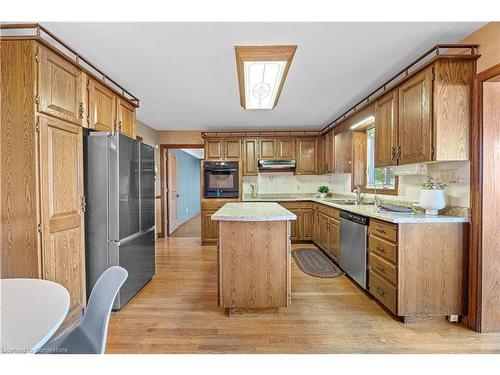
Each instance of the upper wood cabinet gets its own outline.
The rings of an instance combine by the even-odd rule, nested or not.
[[[243,139],[243,176],[254,176],[258,174],[258,140],[254,139]]]
[[[409,80],[398,88],[399,98],[398,143],[399,144],[398,153],[399,164],[419,163],[432,160],[432,115],[431,111],[432,105],[432,77],[433,73],[431,68],[429,68]]]
[[[70,293],[71,299],[71,308],[80,305],[84,306],[86,301],[85,286],[84,239],[84,216],[82,208],[83,190],[83,162],[82,127],[47,117],[41,117],[39,121],[40,129],[40,158],[41,220],[44,234],[42,240],[43,278],[54,281],[66,287]]]
[[[225,139],[224,142],[224,159],[229,160],[240,160],[241,156],[241,139]]]
[[[278,138],[276,141],[277,145],[277,155],[276,155],[278,159],[287,160],[294,160],[296,157],[296,140],[294,139],[282,139]]]
[[[241,139],[238,138],[234,139],[210,138],[205,140],[205,160],[240,160],[242,155],[241,154]]]
[[[125,100],[121,98],[111,90],[101,83],[95,80],[90,78],[87,85],[88,89],[89,104],[88,123],[89,128],[98,131],[118,131],[130,137],[135,138],[135,107]]]
[[[334,169],[336,173],[351,173],[352,169],[352,131],[348,130],[334,135],[334,154],[335,152],[334,161],[335,167]]]
[[[397,162],[396,156],[398,143],[398,115],[397,110],[398,92],[395,90],[377,100],[375,107],[375,159],[374,161],[375,167],[395,166]]]
[[[456,161],[469,159],[469,128],[471,120],[471,112],[472,82],[475,69],[474,60],[444,59],[438,61],[393,89],[384,96],[377,100],[375,108],[375,167],[381,167],[433,161]]]
[[[297,141],[297,157],[296,174],[317,174],[317,158],[316,154],[317,144],[317,138],[299,138]]]
[[[129,102],[122,99],[118,97],[117,100],[117,123],[118,131],[130,137],[135,138],[135,108]]]
[[[266,159],[276,159],[277,151],[276,143],[276,139],[260,139],[259,144],[259,158],[263,160]]]
[[[221,139],[206,139],[205,142],[205,159],[208,160],[219,160],[223,159],[223,140]]]
[[[115,130],[117,118],[117,102],[115,93],[100,83],[90,78],[88,84],[89,99],[88,103],[89,111],[88,116],[89,124],[88,122],[89,128],[98,131],[105,131],[110,132]]]
[[[81,125],[83,124],[85,110],[84,95],[83,74],[81,70],[69,62],[43,47],[39,46],[37,51],[38,69],[38,94],[37,99],[39,112],[45,113],[67,121]]]

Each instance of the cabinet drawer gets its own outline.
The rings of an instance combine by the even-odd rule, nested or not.
[[[338,221],[340,221],[340,210],[336,208],[332,207],[330,207],[330,216]]]
[[[283,206],[285,208],[289,210],[292,210],[299,209],[299,202],[279,202],[279,204]]]
[[[328,216],[330,215],[330,207],[326,205],[320,204],[319,207],[319,211],[324,214]]]
[[[384,240],[370,234],[369,239],[369,246],[370,252],[374,252],[384,258],[396,264],[397,262],[397,245]]]
[[[370,223],[370,233],[393,242],[397,242],[397,225],[388,223],[381,221],[372,219]]]
[[[300,204],[300,208],[303,209],[312,209],[313,205],[313,204],[314,203],[310,202],[304,201],[306,202],[299,202]]]
[[[370,293],[389,309],[393,314],[397,315],[397,289],[388,282],[374,272],[370,271],[369,276],[369,289]]]
[[[370,270],[384,277],[395,285],[397,285],[397,268],[395,265],[372,252],[369,256],[369,264]]]

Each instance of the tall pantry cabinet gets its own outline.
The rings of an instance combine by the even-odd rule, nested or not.
[[[85,272],[84,215],[85,205],[83,178],[83,126],[98,130],[121,131],[133,136],[135,132],[135,107],[97,82],[76,65],[37,40],[13,40],[1,39],[0,44],[0,98],[1,102],[0,119],[0,225],[0,278],[20,277],[25,278],[42,278],[60,283],[68,289],[71,299],[71,309],[81,309],[86,305]],[[110,95],[112,113],[108,114],[104,94]],[[96,86],[102,89],[99,97],[93,90]],[[114,128],[104,129],[111,124]]]
[[[2,41],[0,61],[1,67],[1,154],[0,207],[1,229],[0,235],[1,259],[0,278],[17,277],[41,278],[54,281],[65,286],[71,294],[71,308],[84,307],[86,299],[85,281],[83,192],[83,166],[82,127],[85,107],[82,71],[70,63],[33,41]]]

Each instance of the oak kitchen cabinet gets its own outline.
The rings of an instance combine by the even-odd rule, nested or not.
[[[241,153],[241,146],[242,142],[240,138],[216,138],[214,139],[210,138],[205,140],[205,160],[240,160],[242,156]]]
[[[335,157],[334,152],[334,133],[335,132],[331,131],[320,137],[318,147],[318,154],[319,158],[318,165],[318,170],[320,174],[335,173],[335,165],[334,161]]]
[[[83,125],[85,106],[85,101],[83,77],[84,75],[82,71],[71,63],[40,45],[37,44],[33,47],[37,50],[33,54],[36,58],[37,64],[38,90],[36,96],[37,108],[38,112],[47,114],[76,124]]]
[[[265,160],[294,160],[296,157],[296,138],[265,138],[259,140],[259,155],[260,159]]]
[[[242,144],[243,142],[243,176],[254,176],[258,175],[258,162],[259,158],[258,147],[258,139],[243,139]]]
[[[317,151],[317,138],[297,138],[297,155],[296,174],[308,175],[313,174],[317,174],[318,170]]]
[[[472,82],[475,69],[474,60],[454,59],[443,59],[435,62],[420,72],[409,78],[377,100],[375,110],[375,166],[380,167],[434,161],[457,161],[469,159],[469,130],[471,115]]]
[[[111,90],[101,83],[89,77],[87,85],[88,95],[88,128],[98,131],[118,131],[130,137],[135,138],[135,107],[128,102],[120,98]]]
[[[1,90],[2,102],[0,135],[2,140],[1,165],[1,253],[1,277],[27,277],[42,278],[58,282],[70,291],[71,309],[83,308],[86,302],[85,283],[83,202],[82,125],[78,104],[85,101],[80,74],[73,66],[39,45],[34,40],[22,41],[1,41]],[[21,81],[25,86],[19,87]]]
[[[352,167],[352,131],[349,130],[334,134],[334,154],[335,152],[334,161],[335,167],[334,169],[335,173],[351,173]]]
[[[1,75],[0,88],[2,97],[0,115],[1,120],[0,137],[2,144],[0,155],[1,182],[0,201],[0,220],[1,278],[16,277],[41,278],[55,281],[65,286],[69,290],[71,309],[76,313],[86,305],[85,271],[83,163],[82,126],[89,126],[92,120],[96,130],[111,130],[116,109],[110,99],[112,91],[100,83],[95,85],[94,95],[87,91],[88,76],[77,62],[55,52],[54,47],[41,40],[21,37],[2,40],[0,44]],[[135,128],[135,106],[127,102],[128,112],[123,111],[119,118],[131,129]],[[89,103],[98,111],[93,118]]]
[[[450,315],[461,315],[465,312],[463,303],[464,291],[463,284],[465,276],[464,267],[467,245],[465,240],[468,229],[468,223],[415,223],[395,224],[371,218],[369,229],[369,292],[395,315],[402,317]]]

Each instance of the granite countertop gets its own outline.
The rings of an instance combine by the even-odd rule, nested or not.
[[[215,221],[282,221],[295,220],[297,219],[296,215],[286,209],[277,203],[265,202],[244,202],[240,203],[227,203],[210,217]]]
[[[315,202],[340,209],[346,211],[394,223],[434,223],[457,222],[470,222],[467,217],[460,216],[438,215],[428,215],[419,213],[411,214],[378,212],[374,204],[363,205],[345,205],[327,201],[330,199],[345,199],[345,197],[335,197],[323,199],[317,198],[311,195],[299,194],[295,195],[289,194],[280,195],[276,194],[269,196],[270,195],[258,196],[256,198],[252,198],[249,196],[243,196],[243,201],[253,202],[284,201],[310,201]]]

